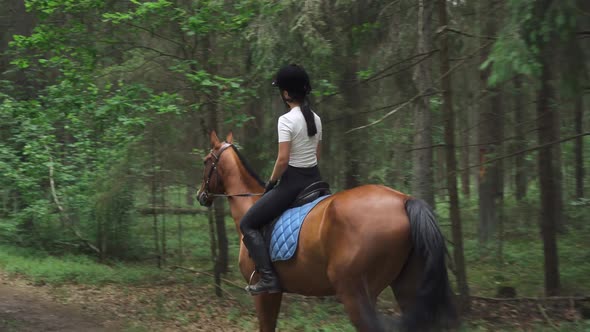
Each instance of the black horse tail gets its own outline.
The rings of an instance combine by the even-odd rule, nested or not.
[[[409,218],[414,253],[424,259],[423,274],[416,291],[416,300],[413,306],[403,315],[402,324],[406,331],[425,331],[433,329],[447,328],[453,326],[457,323],[457,313],[452,300],[453,294],[450,285],[445,262],[447,251],[444,238],[437,224],[432,208],[423,200],[412,198],[404,204]]]

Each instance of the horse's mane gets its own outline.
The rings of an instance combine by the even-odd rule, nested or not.
[[[249,164],[247,161],[241,154],[235,145],[232,145],[232,147],[239,159],[242,164],[248,173],[263,187],[265,187],[265,183],[253,169]]]

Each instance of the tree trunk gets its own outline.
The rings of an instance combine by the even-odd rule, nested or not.
[[[161,226],[161,243],[162,263],[166,265],[167,247],[167,229],[166,214],[162,214],[161,219],[162,219]],[[160,192],[162,206],[165,210],[166,206],[166,197],[165,182],[163,177],[161,180]],[[162,172],[162,178],[164,175]]]
[[[267,161],[261,151],[265,151],[268,147],[268,143],[272,142],[271,147],[271,151],[275,150],[277,142],[276,125],[276,121],[273,121],[270,132],[264,130],[265,108],[260,102],[263,97],[252,101],[245,107],[249,116],[255,117],[244,126],[244,135],[251,138],[256,137],[256,139],[249,139],[244,141],[244,155],[248,155],[248,160],[253,169],[258,171],[263,169]],[[246,70],[247,74],[253,74],[254,68],[251,50],[246,58]],[[273,94],[272,98],[276,100],[281,97],[278,90],[272,90]],[[265,87],[259,91],[259,96],[264,94]],[[261,146],[262,142],[266,145]]]
[[[584,198],[584,169],[583,146],[583,137],[581,136],[577,138],[576,137],[574,149],[575,155],[575,168],[576,188],[576,192],[575,197],[578,199]],[[575,110],[575,128],[576,134],[583,134],[583,115],[584,111],[583,104],[583,92],[579,92],[581,93],[576,97]]]
[[[155,144],[154,133],[152,133],[151,148],[151,161],[152,165],[151,188],[151,201],[153,209],[157,204],[157,172],[156,161],[157,163]],[[158,214],[154,212],[153,217],[153,223],[154,249],[157,261],[158,268],[161,268],[161,256],[159,234],[159,229]]]
[[[360,4],[353,3],[350,10],[350,27],[346,32],[347,43],[343,52],[340,60],[344,70],[341,85],[340,83],[344,103],[343,107],[347,116],[343,123],[345,127],[344,131],[351,129],[363,120],[358,115],[360,104],[360,97],[357,73],[359,69],[359,56],[355,49],[355,38],[353,28],[360,24]],[[352,188],[360,185],[360,175],[361,145],[364,138],[360,136],[362,132],[356,131],[352,133],[345,134],[343,139],[345,171],[344,172],[344,189]]]
[[[461,174],[461,180],[462,192],[464,196],[468,199],[471,193],[471,189],[470,187],[471,183],[470,179],[471,169],[469,168],[470,164],[470,152],[471,148],[470,131],[470,123],[469,119],[472,109],[467,106],[465,110],[461,116],[460,123],[461,130],[459,135],[462,147],[461,150],[461,168],[465,170]]]
[[[178,265],[183,265],[184,261],[184,257],[183,236],[183,232],[182,217],[179,213],[177,216],[177,230],[178,252]],[[181,200],[182,195],[181,191],[178,191],[178,202],[182,201]]]
[[[224,200],[216,200],[213,206],[214,210],[215,231],[217,236],[217,255],[215,261],[215,265],[214,269],[216,281],[216,285],[219,287],[218,281],[221,273],[226,273],[228,269],[228,243],[225,222],[225,217]],[[220,112],[216,103],[209,106],[209,121],[210,127],[216,131],[218,135],[222,135],[219,116]],[[207,63],[209,60],[209,53],[212,52],[214,42],[210,41],[212,37],[205,37],[205,49],[204,47]],[[208,64],[209,72],[213,73],[217,72],[217,67]],[[219,291],[216,295],[220,296]],[[213,96],[214,100],[217,96]]]
[[[447,169],[448,165],[446,165],[446,151],[445,147],[438,147],[434,150],[435,152],[435,163],[434,161],[435,168],[434,172],[436,176],[435,184],[437,184],[437,188],[439,191],[439,195],[443,192],[448,188],[446,179]]]
[[[584,117],[584,99],[585,93],[583,84],[589,85],[590,79],[588,69],[586,62],[586,55],[582,43],[582,39],[570,40],[570,47],[568,47],[568,52],[571,58],[569,59],[570,75],[575,78],[576,84],[574,103],[574,110],[575,134],[582,134],[584,130]],[[583,148],[584,139],[581,135],[574,141],[575,194],[576,199],[584,198],[584,146]],[[590,3],[586,0],[578,0],[577,5],[580,11],[586,13],[590,12]],[[586,21],[579,20],[577,30],[581,31],[590,29],[590,24],[587,19]]]
[[[345,103],[344,108],[347,113],[347,117],[344,122],[345,127],[345,131],[353,128],[358,121],[353,121],[356,112],[358,112],[360,104],[360,98],[358,89],[356,73],[358,68],[358,62],[356,58],[351,58],[351,62],[345,71],[343,82],[343,90]],[[344,135],[345,162],[344,185],[345,189],[356,187],[360,185],[360,157],[361,152],[359,148],[361,142],[359,130],[351,133]]]
[[[413,163],[412,195],[422,198],[429,204],[434,207],[433,168],[432,170],[433,154],[432,147],[433,143],[432,136],[432,120],[430,108],[430,98],[425,96],[416,100],[414,107],[414,116]],[[433,47],[432,42],[432,22],[433,6],[430,1],[418,0],[419,11],[418,14],[418,44],[417,53],[422,54],[432,51]],[[418,91],[421,93],[429,93],[433,88],[431,69],[431,60],[426,60],[419,63],[414,74],[414,81]]]
[[[555,173],[560,172],[560,166],[557,162],[558,143],[539,149],[538,156],[541,214],[541,231],[543,242],[544,256],[545,290],[547,296],[558,295],[560,286],[558,263],[558,252],[556,236],[557,227],[561,218],[559,206],[561,201],[558,178]],[[551,84],[553,77],[550,66],[553,62],[553,50],[556,46],[554,38],[549,38],[546,42],[539,37],[532,40],[533,46],[538,47],[540,56],[538,60],[541,67],[540,87],[537,92],[537,114],[538,140],[539,146],[559,139],[557,111],[554,102],[555,95],[553,86]],[[535,5],[536,22],[543,22],[547,19],[552,0],[540,0]],[[540,30],[539,23],[535,27]]]
[[[516,76],[513,81],[514,85],[514,111],[515,133],[515,149],[526,149],[526,140],[524,132],[525,112],[523,98],[522,78],[520,76]],[[525,154],[519,154],[515,156],[515,195],[517,200],[520,201],[526,196],[527,188],[527,179],[525,165]]]
[[[479,143],[480,153],[480,160],[483,162],[501,155],[502,128],[503,114],[499,89],[489,87],[487,82],[492,68],[488,67],[480,72],[480,80],[482,95],[480,99]],[[502,194],[501,182],[501,160],[500,161],[481,166],[479,176],[479,216],[478,237],[480,245],[485,245],[494,233],[498,222],[498,216],[497,212],[500,207],[498,204]],[[496,9],[493,2],[489,1],[480,7],[480,23],[484,28],[481,35],[494,35],[496,28],[494,22],[495,18],[493,14]],[[491,46],[482,48],[481,55],[481,62],[487,60]],[[481,43],[490,43],[486,39]]]
[[[452,226],[452,237],[454,245],[453,255],[455,264],[457,281],[462,305],[465,309],[469,307],[469,293],[466,272],[463,245],[462,228],[459,208],[459,204],[457,184],[455,147],[454,130],[454,116],[452,102],[450,66],[449,59],[448,33],[446,30],[440,37],[440,73],[442,78],[441,83],[443,94],[443,103],[442,108],[444,119],[444,133],[446,152],[447,176],[447,185],[450,203],[450,215]],[[441,27],[446,27],[448,23],[447,16],[446,0],[439,0],[439,23]]]
[[[558,260],[556,236],[556,228],[559,217],[558,211],[555,208],[559,199],[557,190],[558,184],[554,175],[557,167],[554,157],[555,151],[555,145],[540,149],[538,153],[539,180],[540,184],[541,216],[541,231],[544,245],[545,283],[546,295],[557,295],[559,288],[559,281]],[[556,128],[556,111],[552,105],[553,89],[550,85],[551,74],[548,65],[548,61],[543,61],[542,66],[542,70],[541,87],[538,91],[537,95],[538,137],[539,144],[544,144],[558,139]],[[544,50],[543,53],[548,53],[548,50]],[[547,56],[543,56],[545,60]]]

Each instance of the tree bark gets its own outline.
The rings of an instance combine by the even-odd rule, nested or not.
[[[524,132],[525,112],[523,98],[522,78],[520,76],[516,76],[513,80],[514,86],[514,101],[515,143],[517,149],[521,149],[526,148],[526,140]],[[515,157],[515,195],[517,200],[520,201],[526,196],[527,188],[527,178],[525,164],[525,155],[520,154]]]
[[[228,272],[228,242],[225,224],[225,214],[224,201],[217,199],[213,205],[214,211],[215,230],[217,237],[217,254],[215,260],[215,270],[216,280],[219,280],[219,274]],[[218,135],[222,135],[221,130],[220,120],[218,116],[221,112],[216,103],[209,105],[209,121],[210,127],[216,131]],[[209,36],[204,38],[205,39],[204,52],[209,72],[216,73],[218,68],[215,66],[208,63],[210,59],[209,57],[214,47],[214,41],[210,40],[214,37]],[[216,96],[211,96],[215,99]]]
[[[472,111],[471,107],[466,107],[465,111],[461,113],[460,124],[461,129],[460,132],[460,139],[462,147],[461,152],[461,161],[462,169],[467,169],[461,173],[461,190],[464,196],[468,199],[471,193],[471,176],[470,178],[471,172],[468,168],[470,164],[470,153],[471,147],[469,142],[471,142],[470,137],[470,123],[469,118]],[[465,79],[469,79],[466,76]]]
[[[152,138],[150,150],[151,150],[151,161],[152,165],[151,184],[151,199],[152,207],[155,207],[157,204],[157,169],[156,164],[157,160],[156,155],[156,149],[155,147],[156,143],[152,132]],[[152,226],[153,230],[154,242],[154,246],[155,254],[157,258],[157,264],[158,268],[161,268],[161,255],[159,235],[159,229],[158,214],[154,212],[153,217],[153,224]]]
[[[434,207],[435,203],[433,180],[433,172],[432,165],[433,159],[432,118],[430,108],[430,98],[426,96],[417,99],[414,105],[414,130],[412,159],[413,163],[412,195],[422,198],[429,204]],[[433,47],[432,42],[432,23],[433,5],[430,1],[418,0],[418,44],[417,53],[422,54],[432,51]],[[433,84],[431,72],[432,69],[431,60],[426,60],[418,64],[414,73],[414,81],[418,91],[423,93],[427,93],[433,89]]]
[[[162,213],[161,218],[161,241],[162,263],[166,265],[167,247],[167,238],[166,215]],[[162,176],[160,189],[161,201],[162,206],[166,209],[166,193],[165,186],[166,186],[164,177],[163,172]]]
[[[462,227],[459,209],[459,202],[457,185],[455,145],[454,132],[454,117],[452,101],[450,68],[449,57],[448,32],[445,31],[440,37],[440,73],[442,78],[441,83],[443,94],[443,103],[442,108],[444,119],[444,134],[446,150],[447,177],[447,185],[450,202],[450,215],[452,226],[452,235],[454,246],[453,254],[455,265],[455,269],[459,291],[461,298],[461,303],[464,308],[469,308],[469,292],[465,264],[463,245]],[[447,14],[446,0],[439,0],[439,23],[441,27],[446,27],[448,23]]]
[[[571,52],[573,57],[571,65],[573,65],[572,70],[576,78],[575,105],[574,113],[575,133],[580,134],[584,132],[584,95],[584,90],[583,86],[584,82],[589,82],[588,69],[586,63],[585,53],[581,43],[578,39],[570,42],[573,47],[573,52]],[[578,199],[584,198],[584,179],[585,175],[584,166],[584,149],[583,145],[584,141],[583,137],[578,137],[574,143],[575,167],[575,197]],[[578,0],[578,6],[582,11],[587,12],[590,10],[590,4],[588,1]],[[577,30],[582,30],[590,26],[586,20],[584,25],[580,19]]]
[[[559,178],[556,173],[562,171],[557,161],[557,154],[560,153],[559,145],[555,144],[539,149],[538,156],[541,214],[541,233],[543,241],[545,290],[547,296],[558,295],[560,286],[558,252],[556,235],[557,227],[560,223],[561,215],[560,207],[561,203]],[[553,78],[551,67],[554,57],[553,51],[557,42],[555,36],[550,36],[547,41],[540,37],[527,39],[531,47],[537,47],[539,51],[538,61],[541,68],[540,86],[537,91],[537,125],[538,141],[540,145],[559,139],[557,110],[554,103],[555,93],[551,82]],[[540,0],[535,3],[534,11],[535,17],[532,29],[537,30],[541,29],[540,25],[548,20],[552,0]]]
[[[558,199],[558,184],[557,179],[554,175],[558,166],[554,158],[557,144],[553,146],[548,146],[539,150],[538,157],[541,209],[541,231],[543,240],[545,272],[545,288],[547,296],[557,295],[559,291],[559,278],[557,244],[556,238],[557,224],[560,217],[556,208]],[[558,139],[556,128],[557,123],[556,118],[556,111],[552,105],[553,89],[550,85],[551,74],[548,66],[548,62],[543,59],[542,67],[541,87],[538,91],[537,96],[538,138],[539,144],[541,144]],[[549,53],[546,46],[542,53]]]
[[[355,127],[355,123],[362,121],[358,114],[360,106],[360,97],[357,73],[359,69],[359,56],[356,50],[354,33],[353,28],[360,24],[360,4],[354,2],[350,9],[350,26],[345,33],[346,42],[340,60],[341,66],[344,68],[340,88],[343,94],[343,108],[346,113],[346,118],[343,122],[344,128],[344,132]],[[344,157],[344,189],[352,188],[360,185],[360,163],[362,150],[360,148],[364,137],[360,137],[360,132],[356,131],[345,135],[343,139]]]
[[[255,171],[262,170],[267,162],[264,156],[261,152],[269,148],[268,143],[275,143],[270,145],[271,151],[274,151],[277,142],[276,135],[276,122],[272,122],[272,130],[268,131],[264,130],[265,108],[260,102],[260,98],[252,101],[245,107],[248,114],[254,118],[247,123],[244,127],[244,135],[251,138],[256,137],[256,139],[249,139],[244,141],[244,154],[248,156],[248,161]],[[246,59],[246,75],[252,75],[254,71],[253,56],[252,51],[249,52]],[[272,96],[275,100],[281,98],[278,90],[271,90],[274,94]],[[259,90],[259,96],[264,94],[266,86]],[[264,143],[264,147],[260,145]]]
[[[576,189],[576,193],[575,195],[577,199],[584,198],[584,173],[583,142],[583,137],[581,136],[575,140],[574,153],[575,151],[575,167]],[[584,111],[583,102],[583,93],[581,93],[576,97],[575,112],[575,129],[577,135],[583,133],[583,115]]]
[[[502,124],[503,114],[499,88],[488,87],[488,79],[492,68],[488,67],[480,72],[480,80],[482,95],[480,99],[479,136],[480,160],[484,162],[489,159],[502,155],[501,146],[503,128]],[[499,161],[481,167],[479,175],[479,215],[478,238],[480,244],[485,245],[494,233],[498,222],[499,201],[502,195],[501,166],[503,162]],[[482,35],[491,36],[496,33],[495,18],[493,14],[497,9],[492,1],[486,1],[480,7],[480,23],[483,27]],[[487,60],[491,46],[483,48],[481,52],[481,62]],[[488,43],[486,39],[481,43]]]

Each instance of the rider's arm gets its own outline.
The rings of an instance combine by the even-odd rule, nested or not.
[[[279,144],[278,154],[272,174],[270,180],[272,182],[278,181],[288,166],[291,146],[291,141],[281,142]]]

